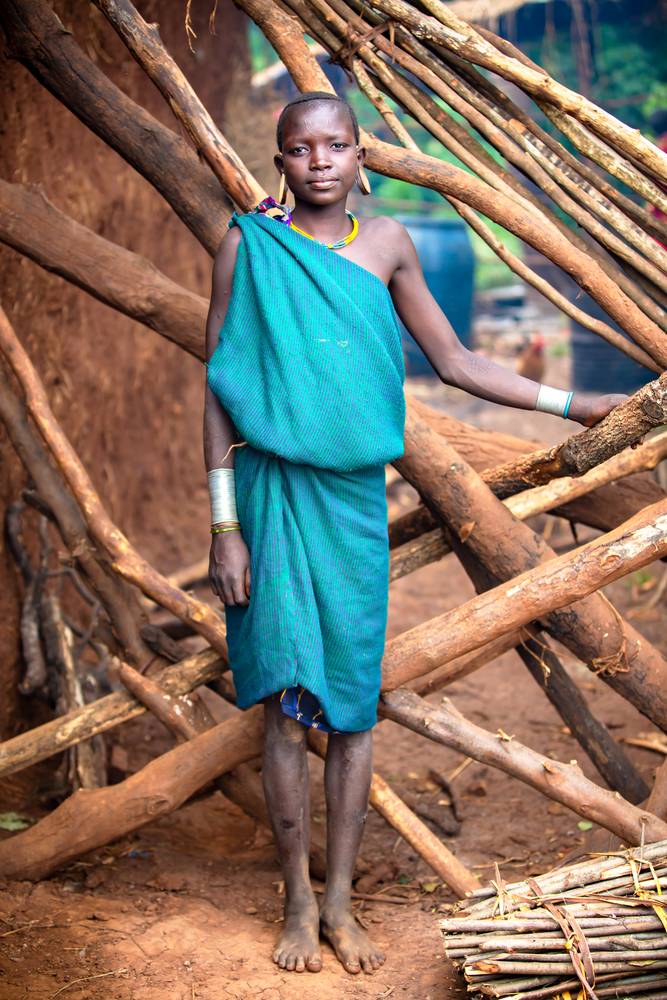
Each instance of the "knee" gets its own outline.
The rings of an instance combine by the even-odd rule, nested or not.
[[[288,746],[298,746],[302,744],[305,748],[307,734],[306,727],[283,711],[280,704],[279,697],[274,696],[265,702],[265,739],[273,743],[280,742]]]

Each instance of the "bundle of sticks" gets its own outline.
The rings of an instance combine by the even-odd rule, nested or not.
[[[591,855],[588,860],[551,871],[537,878],[505,886],[498,875],[490,886],[472,891],[456,915],[442,920],[446,954],[463,973],[470,992],[486,997],[531,1000],[555,1000],[636,997],[667,1000],[667,902],[667,840],[641,847],[602,855]]]

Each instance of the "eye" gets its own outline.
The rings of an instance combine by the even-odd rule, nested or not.
[[[296,147],[291,147],[288,151],[288,153],[293,154],[297,154],[302,151],[307,147],[303,146],[294,146]]]
[[[349,144],[345,142],[340,141],[338,142],[331,143],[333,147],[346,148]]]

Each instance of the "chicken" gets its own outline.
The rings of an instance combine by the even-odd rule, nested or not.
[[[541,383],[543,380],[545,372],[545,361],[544,352],[545,342],[544,337],[540,334],[533,334],[528,343],[522,348],[517,357],[515,363],[515,369],[517,373],[536,382]]]

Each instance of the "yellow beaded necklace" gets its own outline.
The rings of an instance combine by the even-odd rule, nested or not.
[[[330,243],[324,243],[298,227],[291,219],[289,224],[291,228],[300,234],[330,249],[336,249],[344,247],[353,241],[359,233],[359,226],[357,218],[350,211],[346,210],[346,214],[352,221],[352,230],[347,236],[340,240]]]

